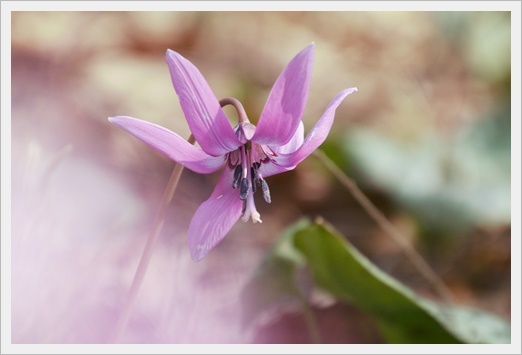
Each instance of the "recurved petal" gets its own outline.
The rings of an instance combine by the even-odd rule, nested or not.
[[[285,168],[293,168],[307,157],[324,142],[332,126],[336,109],[344,99],[345,97],[354,92],[357,91],[357,88],[350,88],[342,91],[330,102],[321,118],[316,123],[304,140],[303,144],[297,150],[292,153],[286,154],[279,154],[271,159],[278,165]]]
[[[267,162],[260,165],[259,172],[263,178],[265,178],[282,173],[293,170],[296,166],[290,166],[286,167],[278,165],[270,161]]]
[[[176,52],[169,49],[166,54],[166,61],[170,71],[172,82],[191,131],[202,149],[209,154],[215,156],[222,155],[235,149],[241,145],[218,101],[207,82],[199,71],[192,63]]]
[[[277,147],[269,147],[277,154],[289,154],[294,152],[302,145],[304,138],[304,126],[302,120],[292,138],[288,143],[283,146]],[[274,163],[270,161],[262,164],[259,169],[259,172],[264,178],[288,171],[293,170],[296,166],[281,166]]]
[[[304,139],[304,126],[302,121],[300,121],[298,126],[294,134],[289,142],[282,146],[276,147],[271,145],[271,149],[275,150],[277,153],[286,154],[292,153],[298,149],[303,143]]]
[[[109,121],[136,137],[154,149],[187,168],[196,172],[205,174],[213,172],[219,169],[224,163],[224,156],[215,157],[208,154],[184,140],[184,139],[175,133],[161,126],[145,121],[130,117],[122,116],[109,117]]]
[[[284,145],[289,142],[297,128],[301,119],[307,99],[313,63],[314,51],[314,44],[312,43],[295,56],[279,76],[272,89],[260,117],[254,137],[252,139],[255,143],[267,145],[280,146]]]
[[[231,169],[225,168],[221,177],[210,198],[201,204],[192,219],[188,231],[188,243],[191,254],[193,260],[198,261],[202,259],[205,255],[221,241],[237,221],[241,215],[242,207],[242,202],[239,197],[239,191],[232,188],[233,181],[233,173]]]

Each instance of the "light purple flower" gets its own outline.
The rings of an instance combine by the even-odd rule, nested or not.
[[[201,149],[190,144],[178,135],[160,126],[144,121],[125,116],[110,117],[109,121],[115,124],[188,169],[205,174],[214,172],[224,166],[221,177],[210,198],[201,204],[193,217],[188,230],[188,242],[193,260],[200,260],[221,241],[241,216],[243,221],[262,222],[254,202],[254,192],[260,189],[266,202],[271,203],[270,193],[265,178],[294,168],[324,142],[332,125],[336,109],[346,96],[358,89],[354,88],[342,90],[328,105],[325,112],[305,138],[301,119],[308,95],[314,54],[313,43],[296,55],[279,76],[270,93],[256,128],[245,116],[236,127],[232,128],[220,104],[203,76],[193,64],[176,52],[167,49],[166,58],[173,84],[190,129]]]

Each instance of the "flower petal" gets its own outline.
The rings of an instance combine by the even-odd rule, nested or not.
[[[303,144],[304,138],[304,126],[302,121],[300,121],[298,126],[294,134],[289,142],[283,146],[275,147],[272,146],[271,149],[275,150],[277,153],[284,154],[289,154],[294,152]]]
[[[295,166],[286,167],[278,165],[270,161],[267,162],[262,164],[261,165],[259,169],[259,174],[264,178],[265,178],[282,173],[293,170]]]
[[[207,82],[197,68],[189,61],[177,53],[169,49],[166,54],[166,59],[170,72],[173,85],[178,96],[189,127],[197,141],[204,151],[213,156],[219,156],[236,149],[241,145],[218,101]]]
[[[199,173],[210,173],[219,169],[224,164],[224,156],[216,157],[209,155],[202,150],[194,146],[175,133],[161,126],[145,121],[130,117],[120,116],[115,117],[109,117],[109,121],[131,134],[156,150],[189,169]]]
[[[188,231],[188,243],[191,254],[193,260],[198,261],[202,259],[205,255],[221,241],[237,221],[241,215],[242,209],[242,202],[239,197],[239,191],[232,188],[233,181],[233,171],[226,167],[218,183],[209,199],[201,204],[192,219]]]
[[[304,126],[302,120],[292,138],[286,145],[278,147],[272,147],[269,149],[274,150],[276,154],[289,154],[294,152],[302,145],[304,138]],[[259,172],[263,178],[264,178],[288,171],[289,171],[295,168],[295,166],[285,167],[277,165],[270,161],[262,164],[259,169]]]
[[[308,94],[312,70],[314,51],[314,45],[313,43],[307,47],[295,56],[279,76],[272,89],[260,117],[255,134],[251,141],[260,144],[281,146],[289,142],[297,128],[301,119],[305,106]]]
[[[247,143],[247,141],[251,140],[251,139],[255,132],[256,128],[254,125],[249,122],[243,122],[239,124],[234,128],[234,131],[240,142],[243,144]]]
[[[336,108],[337,108],[346,96],[358,90],[356,87],[344,90],[335,97],[329,104],[321,118],[320,118],[306,137],[301,147],[292,153],[286,154],[279,154],[271,159],[277,164],[282,167],[291,169],[293,168],[307,157],[324,142],[332,126]]]

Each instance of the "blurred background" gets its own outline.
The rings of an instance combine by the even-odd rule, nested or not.
[[[190,133],[171,83],[164,57],[167,47],[181,53],[200,69],[218,98],[235,97],[241,101],[255,124],[273,83],[290,59],[313,40],[317,46],[309,99],[303,119],[306,131],[310,129],[334,96],[344,88],[357,86],[360,90],[341,103],[329,138],[321,148],[346,172],[417,249],[451,289],[459,303],[484,309],[510,320],[510,13],[494,12],[16,12],[12,14],[12,343],[107,343],[124,302],[146,238],[174,163],[107,121],[108,116],[127,115],[158,123],[187,138]],[[390,239],[313,155],[291,172],[269,178],[273,203],[257,202],[264,224],[238,222],[221,244],[199,263],[191,261],[185,237],[192,214],[211,193],[220,174],[199,175],[185,169],[122,342],[138,343],[305,343],[310,341],[300,311],[282,311],[248,328],[241,324],[241,291],[281,233],[301,217],[323,216],[376,265],[420,294],[438,300],[426,281]],[[346,304],[322,300],[311,304],[325,343],[376,343],[383,341],[367,315]],[[225,111],[235,126],[235,112],[227,107]]]

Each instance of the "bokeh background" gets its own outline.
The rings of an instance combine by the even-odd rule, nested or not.
[[[458,302],[486,310],[510,320],[510,39],[510,13],[497,12],[34,12],[12,13],[12,343],[107,343],[120,312],[161,197],[174,163],[106,121],[108,116],[127,115],[158,123],[188,138],[190,133],[171,83],[164,57],[167,47],[181,53],[199,68],[219,98],[234,96],[242,102],[252,122],[256,122],[273,83],[290,58],[314,40],[316,56],[308,104],[303,119],[309,130],[333,97],[344,88],[358,86],[359,92],[348,97],[338,110],[332,132],[322,149],[351,177],[419,251],[450,288]],[[241,323],[241,291],[281,233],[300,218],[321,216],[332,224],[373,263],[420,294],[437,300],[437,296],[401,251],[314,156],[309,158],[293,171],[267,179],[272,190],[272,203],[257,202],[264,224],[238,223],[220,245],[198,264],[191,261],[185,237],[189,222],[198,205],[209,196],[220,174],[202,175],[184,171],[127,329],[121,341],[139,343],[310,343],[301,311],[282,309],[247,327]],[[325,343],[378,343],[383,341],[368,315],[325,296],[310,301]],[[235,111],[225,108],[234,125]]]

